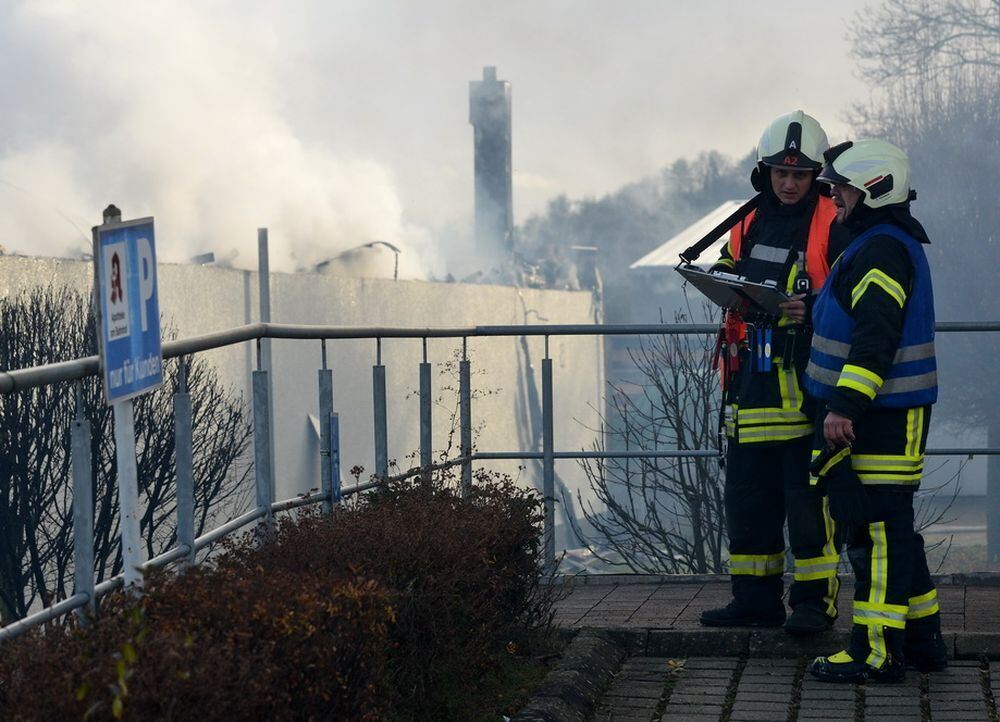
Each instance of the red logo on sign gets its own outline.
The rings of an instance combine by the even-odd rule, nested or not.
[[[124,301],[124,296],[121,283],[121,263],[118,254],[114,253],[111,260],[112,269],[110,282],[111,288],[111,302],[116,303]]]

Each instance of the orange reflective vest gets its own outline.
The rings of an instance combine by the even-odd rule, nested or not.
[[[836,206],[831,198],[819,195],[809,228],[805,253],[805,270],[810,279],[813,293],[818,293],[830,272],[828,251],[830,228],[836,216]],[[718,366],[723,390],[727,388],[729,379],[739,368],[739,349],[746,335],[746,326],[738,316],[727,313],[721,330],[713,366]],[[730,254],[735,265],[740,260],[745,229],[749,227],[756,215],[756,210],[749,213],[744,220],[731,228],[729,242]],[[791,284],[794,280],[794,273],[787,281],[787,291],[792,292]]]
[[[805,269],[811,281],[813,293],[818,292],[829,274],[830,270],[828,259],[829,232],[836,215],[836,206],[830,197],[819,196],[814,211],[807,238],[805,257]],[[730,231],[729,247],[734,263],[739,263],[744,230],[749,227],[756,215],[755,209],[749,213],[743,222],[737,224]]]

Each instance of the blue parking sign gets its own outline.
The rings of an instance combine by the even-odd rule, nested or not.
[[[162,384],[163,378],[153,217],[103,225],[95,228],[95,291],[98,297],[98,313],[99,343],[106,401],[109,405],[139,395]]]

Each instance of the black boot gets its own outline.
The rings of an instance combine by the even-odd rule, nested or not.
[[[915,669],[922,673],[940,672],[947,668],[948,662],[947,648],[942,635],[940,631],[935,631],[911,634],[908,626],[904,640],[904,654],[907,667]]]
[[[857,683],[869,681],[877,683],[899,683],[905,681],[905,667],[901,661],[891,656],[885,662],[881,667],[876,668],[870,666],[864,662],[854,660],[847,651],[842,651],[828,657],[818,657],[809,665],[808,670],[813,676],[823,682],[842,683]]]
[[[808,635],[821,633],[832,628],[834,619],[822,611],[811,606],[801,605],[794,609],[784,625],[785,631],[793,635]]]
[[[734,597],[725,607],[705,611],[701,614],[700,621],[702,625],[714,627],[779,627],[785,622],[785,613],[784,606],[778,598],[775,605],[769,605],[767,609],[760,609],[752,608]]]

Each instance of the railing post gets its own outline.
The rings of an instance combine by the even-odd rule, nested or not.
[[[331,512],[335,503],[333,496],[333,482],[331,453],[332,449],[331,440],[331,416],[333,412],[333,382],[332,371],[327,366],[327,356],[326,341],[322,340],[322,367],[318,372],[318,382],[319,400],[318,404],[320,425],[320,455],[321,481],[320,488],[326,496],[322,504],[323,512],[327,514]]]
[[[76,416],[71,425],[71,461],[73,480],[74,583],[74,594],[85,593],[90,597],[87,604],[76,612],[82,623],[86,624],[97,608],[94,591],[94,526],[93,481],[91,473],[91,426],[84,416],[81,390],[77,384],[76,393]]]
[[[187,365],[185,356],[178,359],[178,386],[174,398],[175,436],[177,487],[176,494],[177,529],[177,545],[187,547],[188,551],[178,567],[182,570],[195,564],[196,559],[194,524],[194,493],[192,403],[187,384]]]
[[[472,448],[471,395],[471,366],[467,356],[467,339],[463,337],[463,357],[460,363],[459,385],[460,399],[460,454],[464,459],[461,465],[461,491],[463,497],[467,497],[471,494],[472,472],[472,464],[471,460]]]
[[[419,394],[420,408],[419,412],[420,424],[420,466],[426,468],[432,464],[432,390],[431,386],[432,376],[431,364],[427,360],[427,339],[423,338],[423,360],[419,367]],[[429,480],[432,474],[428,469],[424,475],[425,480]]]
[[[275,423],[274,419],[272,361],[272,338],[263,338],[258,341],[258,369],[267,373],[268,383],[267,391],[268,399],[268,431],[269,459],[268,478],[271,485],[269,495],[272,501],[276,498],[275,480],[274,437]],[[258,266],[259,306],[260,322],[271,323],[271,315],[268,228],[258,228]]]
[[[267,371],[257,370],[252,373],[253,412],[254,426],[254,453],[256,492],[256,505],[267,509],[264,521],[268,534],[273,528],[273,518],[270,506],[274,500],[272,494],[273,485],[270,477],[271,469],[271,455],[269,407],[269,388]],[[260,362],[260,344],[258,340],[258,367]]]
[[[375,478],[381,480],[388,476],[388,450],[387,427],[386,392],[386,378],[385,367],[381,362],[381,339],[377,339],[377,361],[373,369],[373,394],[374,428]]]
[[[114,420],[114,432],[116,451],[124,582],[125,589],[140,594],[143,586],[143,579],[140,567],[143,561],[141,548],[140,515],[138,507],[138,473],[135,446],[134,408],[132,398],[112,404]]]
[[[552,572],[555,561],[554,506],[554,456],[552,363],[549,357],[549,339],[545,336],[545,357],[542,362],[542,415],[543,469],[544,520],[543,533],[543,561],[546,572]]]
[[[340,470],[339,416],[335,411],[330,415],[330,438],[331,488],[331,508],[335,508],[340,502],[342,498],[342,490]]]

